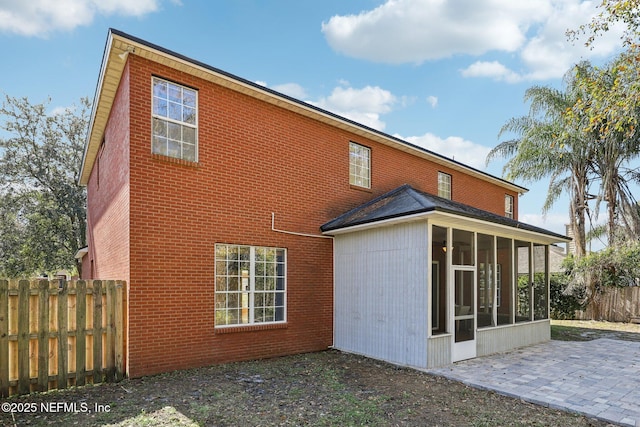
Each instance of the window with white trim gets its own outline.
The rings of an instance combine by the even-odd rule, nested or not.
[[[371,152],[370,148],[361,145],[350,141],[349,150],[349,159],[350,165],[349,174],[350,184],[361,187],[367,188],[371,188],[370,179],[371,164],[370,160]]]
[[[281,248],[223,244],[215,244],[215,327],[286,322],[286,250]]]
[[[506,194],[505,197],[505,217],[513,219],[514,217],[514,200],[513,196]]]
[[[197,91],[193,89],[155,77],[153,77],[152,116],[152,153],[185,160],[192,162],[197,162]]]
[[[451,199],[451,188],[452,182],[451,175],[442,172],[438,172],[438,196],[447,199]]]

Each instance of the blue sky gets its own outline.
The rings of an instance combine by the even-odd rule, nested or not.
[[[609,59],[619,47],[619,32],[615,27],[590,50],[566,40],[565,31],[590,21],[600,1],[560,0],[337,0],[308,1],[292,0],[63,0],[28,0],[20,1],[0,1],[0,92],[12,96],[29,98],[34,103],[51,98],[51,109],[69,107],[81,97],[94,95],[108,29],[112,27],[342,115],[501,177],[502,162],[494,162],[485,168],[484,157],[499,142],[498,131],[509,118],[527,114],[528,106],[522,101],[525,90],[533,85],[560,86],[563,74],[577,61],[587,58],[597,64]],[[564,234],[568,206],[563,198],[544,219],[541,214],[547,180],[534,183],[517,182],[531,190],[520,198],[520,220]]]

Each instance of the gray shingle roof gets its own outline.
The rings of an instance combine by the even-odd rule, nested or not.
[[[564,240],[569,240],[567,237],[550,231],[457,202],[417,190],[409,185],[405,184],[341,215],[321,226],[323,232],[364,224],[421,213],[425,213],[433,211],[443,212],[523,230],[542,234]]]

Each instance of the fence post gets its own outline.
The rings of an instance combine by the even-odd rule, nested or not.
[[[30,282],[27,280],[20,280],[18,287],[18,394],[26,394],[30,392],[30,372],[29,347],[30,341],[29,318],[30,311],[29,306]]]
[[[58,318],[57,322],[58,326],[58,332],[57,336],[58,342],[58,364],[57,389],[63,389],[67,388],[68,382],[68,343],[68,284],[65,279],[61,284],[58,294]]]
[[[0,280],[0,397],[5,398],[9,396],[9,349],[8,331],[9,293],[9,284],[8,280]]]
[[[38,288],[39,292],[38,299],[38,371],[38,391],[44,392],[48,390],[48,373],[49,351],[49,281],[45,279],[38,282]]]
[[[86,288],[87,288],[85,280],[79,280],[76,285],[76,386],[82,386],[86,384]]]
[[[96,384],[102,382],[103,375],[102,370],[102,281],[98,280],[93,280],[93,303],[94,307],[93,316],[93,383]]]
[[[114,302],[116,299],[114,281],[108,281],[106,286],[107,290],[106,298],[107,302],[107,319],[106,342],[106,346],[105,350],[106,356],[106,364],[105,368],[106,372],[106,378],[108,382],[112,382],[115,377],[115,332],[114,334],[115,322]]]
[[[125,300],[124,297],[125,289],[123,289],[123,282],[119,281],[115,281],[115,287],[116,295],[114,307],[115,309],[115,355],[115,365],[116,381],[121,381],[124,377],[124,323],[125,325],[124,317],[125,309],[124,304]]]

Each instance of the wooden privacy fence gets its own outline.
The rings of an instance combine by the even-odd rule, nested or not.
[[[44,280],[0,280],[0,397],[54,389],[122,379],[124,372],[124,326],[126,322],[126,287],[123,281],[80,280],[72,281]]]
[[[609,287],[604,290],[602,294],[597,296],[594,302],[587,307],[584,311],[576,311],[576,319],[581,320],[604,320],[614,322],[625,322],[636,321],[640,316],[640,287],[634,286],[632,287]]]

